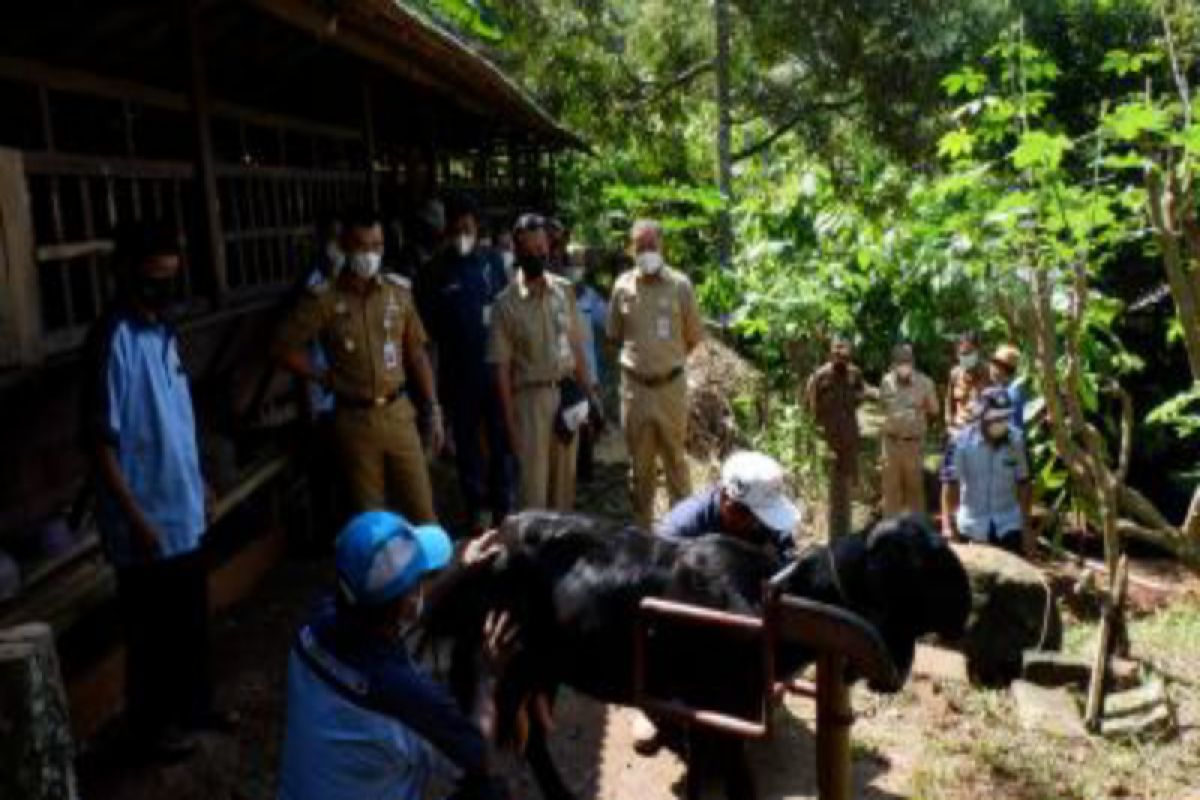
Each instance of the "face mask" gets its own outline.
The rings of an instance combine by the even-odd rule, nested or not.
[[[349,264],[354,274],[361,278],[368,279],[372,278],[379,272],[382,261],[382,254],[374,252],[365,252],[361,253],[354,253],[349,258]]]
[[[900,364],[895,367],[897,376],[903,380],[907,380],[911,378],[913,373],[913,366],[910,364],[904,363],[906,364]]]
[[[636,261],[638,269],[645,275],[650,276],[657,274],[661,269],[663,265],[663,259],[660,253],[653,251],[648,251],[638,254]]]
[[[521,258],[520,267],[526,281],[535,280],[542,277],[546,269],[547,261],[546,257],[532,256]]]
[[[475,237],[468,234],[462,234],[456,238],[456,247],[457,251],[460,256],[466,256],[474,249],[476,242]]]
[[[959,365],[965,370],[973,370],[978,365],[979,355],[975,352],[959,354]]]
[[[335,276],[339,274],[344,267],[346,262],[346,256],[336,241],[331,241],[327,244],[325,254],[330,267],[331,275]]]
[[[142,304],[152,311],[160,312],[166,309],[174,301],[176,287],[174,278],[156,278],[142,277],[138,285],[138,296]]]
[[[993,441],[998,441],[1004,438],[1008,432],[1008,423],[1002,419],[985,423],[984,431],[987,437]]]
[[[570,281],[575,284],[582,284],[585,274],[585,269],[581,267],[573,267],[567,270],[567,276]]]

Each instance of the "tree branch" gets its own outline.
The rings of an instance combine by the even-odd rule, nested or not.
[[[715,69],[715,58],[709,58],[688,67],[673,77],[663,82],[653,82],[639,81],[640,85],[638,95],[626,99],[622,105],[627,109],[633,109],[652,104],[657,102],[673,91],[689,84],[699,77]]]
[[[861,100],[861,93],[856,93],[852,95],[834,100],[810,103],[797,110],[774,131],[761,140],[734,154],[732,160],[736,163],[751,157],[769,148],[777,141],[790,132],[811,113],[818,111],[835,111],[851,106]]]

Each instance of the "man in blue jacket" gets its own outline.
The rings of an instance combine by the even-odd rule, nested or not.
[[[473,199],[464,195],[450,198],[446,205],[446,243],[432,264],[426,298],[427,327],[437,346],[438,383],[443,405],[448,409],[459,481],[470,529],[477,531],[484,527],[481,515],[486,499],[494,525],[502,521],[512,507],[512,466],[502,414],[485,358],[494,300],[508,284],[502,261],[494,252],[478,247],[477,209]]]
[[[404,633],[420,616],[427,585],[434,573],[446,571],[437,580],[448,581],[488,562],[497,551],[488,536],[476,539],[464,549],[461,565],[451,565],[455,555],[447,534],[437,525],[414,526],[395,513],[369,510],[351,519],[336,542],[337,594],[321,602],[297,636],[289,658],[286,726],[279,791],[279,800],[420,800],[437,781],[457,781],[461,798],[503,797],[502,786],[490,773],[486,739],[494,715],[492,678],[513,648],[515,633],[504,618],[489,618],[484,633],[484,662],[472,717],[463,712],[445,688],[431,679],[413,660],[403,642]]]

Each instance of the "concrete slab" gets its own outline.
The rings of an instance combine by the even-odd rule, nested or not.
[[[1067,738],[1083,739],[1088,737],[1077,702],[1065,688],[1046,688],[1021,680],[1013,682],[1011,688],[1021,723],[1027,729]]]

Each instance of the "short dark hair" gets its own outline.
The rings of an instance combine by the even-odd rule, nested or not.
[[[974,331],[968,331],[960,334],[957,341],[958,345],[969,344],[977,348],[980,346],[980,337],[978,333]]]
[[[458,192],[449,196],[445,203],[445,220],[447,224],[467,216],[474,217],[478,222],[479,212],[479,205],[474,196],[466,192]]]
[[[349,208],[342,216],[343,229],[347,230],[355,228],[370,228],[383,225],[383,220],[379,211],[373,207],[363,206]]]
[[[126,223],[114,232],[114,259],[122,268],[132,270],[140,269],[147,260],[156,256],[169,255],[179,255],[181,251],[179,229],[172,223],[165,220],[145,220]]]

